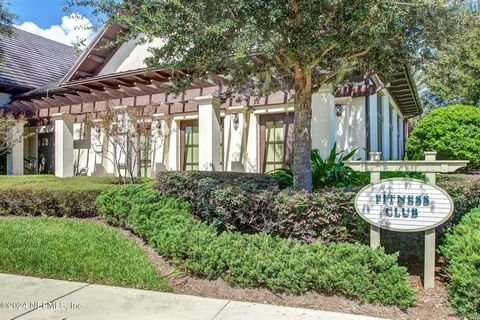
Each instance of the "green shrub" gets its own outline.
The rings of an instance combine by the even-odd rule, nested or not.
[[[365,224],[358,216],[355,210],[353,200],[355,196],[355,190],[348,189],[326,188],[311,194],[303,192],[294,192],[290,188],[282,189],[278,182],[268,176],[256,174],[234,173],[224,174],[204,172],[170,172],[160,174],[157,188],[163,196],[174,196],[190,204],[193,214],[202,220],[214,225],[221,230],[234,230],[246,233],[263,232],[288,238],[294,238],[309,242],[315,239],[325,242],[331,242],[347,240],[353,241],[364,238]]]
[[[414,160],[424,159],[424,151],[438,151],[437,159],[462,160],[469,160],[471,167],[480,168],[480,107],[460,105],[452,105],[444,107],[435,109],[420,120],[413,130],[407,141],[407,151],[408,157]]]
[[[480,319],[480,207],[464,216],[461,222],[456,226],[446,235],[444,243],[440,249],[447,260],[447,264],[445,270],[449,280],[448,291],[451,305],[457,311],[459,315],[471,319]]]
[[[188,271],[210,278],[222,278],[232,285],[243,286],[265,286],[275,291],[298,293],[310,290],[324,290],[330,293],[339,293],[358,298],[359,300],[406,306],[410,305],[414,300],[414,291],[408,285],[406,269],[396,264],[396,255],[386,255],[382,249],[373,249],[367,246],[346,243],[325,245],[317,242],[309,245],[300,242],[267,235],[263,233],[251,235],[228,231],[218,234],[215,227],[197,220],[190,214],[189,206],[176,199],[161,196],[154,190],[145,186],[128,186],[119,190],[115,189],[102,193],[97,201],[100,211],[110,222],[126,226],[142,236],[161,253],[181,263]]]
[[[60,179],[53,176],[32,176],[10,177],[0,177],[0,215],[30,215],[82,217],[91,217],[97,215],[95,201],[98,195],[103,191],[112,187],[116,180],[115,178],[105,177],[79,177]]]

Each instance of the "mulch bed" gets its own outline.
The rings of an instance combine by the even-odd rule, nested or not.
[[[315,291],[310,291],[301,295],[294,295],[274,293],[264,288],[234,288],[221,279],[211,280],[193,276],[180,270],[171,264],[138,236],[127,230],[118,229],[124,234],[135,241],[144,251],[171,285],[174,293],[239,301],[261,303],[285,306],[306,308],[326,311],[339,312],[383,318],[412,320],[417,319],[459,319],[449,307],[446,289],[442,279],[437,277],[434,289],[424,291],[420,276],[412,275],[408,278],[411,284],[418,292],[418,299],[413,306],[406,309],[390,306],[385,306],[367,303],[361,303],[343,296],[333,295]],[[98,218],[93,220],[101,223],[105,223]]]

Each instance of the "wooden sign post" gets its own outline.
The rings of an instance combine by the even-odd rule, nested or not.
[[[453,201],[447,193],[436,185],[436,173],[453,172],[467,165],[469,161],[436,161],[436,152],[425,152],[425,161],[381,161],[381,152],[370,152],[368,161],[349,161],[344,164],[358,171],[370,172],[371,184],[362,189],[357,195],[355,202],[356,209],[361,217],[370,223],[370,246],[376,248],[380,246],[380,228],[400,232],[413,232],[424,231],[425,237],[424,288],[428,289],[434,287],[435,266],[435,228],[448,220],[453,212]],[[426,172],[426,182],[414,179],[398,178],[380,180],[380,173],[389,171],[418,172]]]

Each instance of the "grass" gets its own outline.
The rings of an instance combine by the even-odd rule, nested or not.
[[[118,182],[118,178],[114,177],[87,177],[83,176],[61,179],[51,175],[25,175],[23,176],[0,176],[0,191],[9,190],[20,190],[24,189],[45,190],[51,190],[66,189],[74,191],[93,190],[97,190],[101,191],[111,187]]]
[[[144,252],[131,240],[113,228],[105,225],[93,222],[58,218],[45,218],[19,217],[17,218],[0,218],[0,272],[10,273],[84,282],[165,291],[169,291],[170,287],[166,280],[162,277]]]

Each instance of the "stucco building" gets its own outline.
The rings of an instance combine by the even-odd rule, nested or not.
[[[10,174],[23,174],[23,155],[31,155],[39,160],[33,171],[40,173],[54,173],[61,178],[78,174],[97,175],[113,175],[130,170],[138,175],[151,176],[161,170],[203,170],[255,172],[267,172],[292,162],[293,115],[292,90],[279,91],[256,101],[252,98],[238,102],[232,99],[222,103],[215,97],[225,89],[225,80],[220,76],[213,76],[209,81],[197,80],[180,96],[168,94],[162,85],[171,81],[172,70],[147,70],[144,60],[149,54],[147,48],[156,44],[138,44],[134,39],[116,47],[108,46],[117,36],[122,26],[110,26],[102,31],[59,82],[24,93],[13,95],[13,101],[4,106],[5,110],[28,114],[28,124],[19,123],[17,130],[31,132],[23,145],[15,145],[10,162]],[[346,85],[334,96],[328,87],[313,94],[312,145],[325,157],[336,142],[339,150],[349,151],[358,148],[356,158],[366,158],[367,151],[381,151],[385,159],[403,159],[405,138],[405,119],[420,113],[419,102],[409,69],[401,68],[391,83],[383,83],[375,74],[367,73]],[[102,127],[104,114],[114,114],[116,126],[122,128],[115,132],[121,139],[112,139]],[[133,150],[133,162],[126,153]]]

